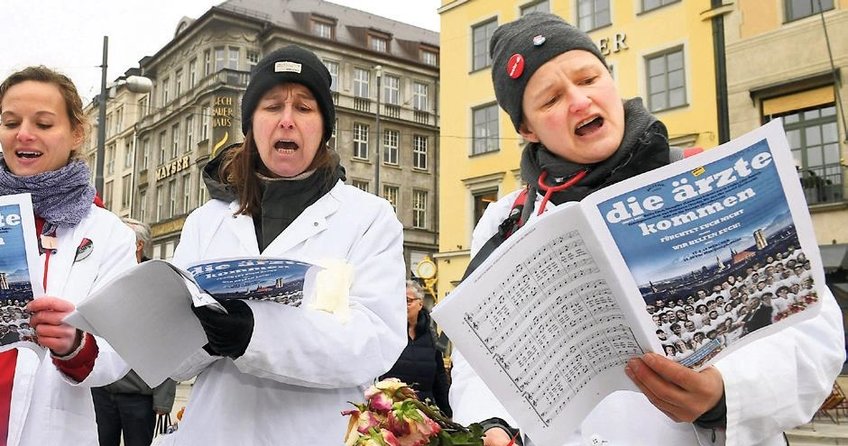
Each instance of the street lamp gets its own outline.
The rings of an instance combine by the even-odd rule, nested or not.
[[[106,129],[105,120],[106,122],[107,101],[109,97],[109,91],[107,88],[108,46],[108,36],[104,36],[103,41],[103,52],[101,70],[101,90],[98,99],[98,122],[96,161],[95,180],[95,187],[98,194],[103,198],[103,175],[105,152]],[[129,76],[111,85],[111,87],[126,85],[129,91],[136,93],[146,93],[152,91],[152,80],[148,78],[140,76]]]
[[[381,113],[380,107],[381,103],[381,88],[382,66],[380,65],[375,66],[377,81],[377,99],[376,122],[376,147],[377,157],[375,179],[375,194],[380,197],[380,175],[381,153],[382,150],[380,121]]]

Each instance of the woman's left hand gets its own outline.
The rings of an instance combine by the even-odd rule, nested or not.
[[[37,337],[37,342],[44,347],[50,349],[55,356],[66,356],[75,350],[80,344],[82,336],[78,330],[62,320],[76,308],[73,303],[56,297],[46,296],[35,299],[26,306],[32,314],[30,323]]]
[[[697,372],[655,353],[650,353],[628,361],[625,372],[647,397],[651,403],[675,422],[693,422],[719,402],[723,393],[723,380],[719,371],[713,366]]]

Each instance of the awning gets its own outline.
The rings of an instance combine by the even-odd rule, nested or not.
[[[848,244],[832,244],[828,245],[819,245],[823,266],[826,273],[834,272],[839,269],[848,269]]]

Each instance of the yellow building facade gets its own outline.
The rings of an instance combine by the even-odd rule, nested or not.
[[[439,251],[435,258],[438,268],[437,294],[442,298],[458,284],[470,259],[470,244],[473,227],[487,204],[522,186],[519,174],[519,162],[524,143],[514,129],[507,115],[497,107],[491,79],[491,63],[488,57],[488,45],[491,34],[497,26],[515,20],[522,14],[535,10],[551,12],[586,30],[604,52],[622,97],[642,97],[649,109],[667,125],[672,145],[710,148],[719,144],[719,118],[713,38],[713,19],[728,12],[726,7],[712,8],[710,0],[611,0],[607,1],[557,0],[516,1],[502,0],[444,0],[439,10],[441,21],[440,97],[442,114],[440,144],[440,230]]]

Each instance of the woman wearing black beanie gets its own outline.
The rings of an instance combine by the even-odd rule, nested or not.
[[[237,257],[278,257],[313,263],[342,265],[335,270],[346,272],[330,279],[319,274],[318,285],[338,289],[337,305],[329,312],[305,304],[297,307],[266,301],[229,300],[222,302],[229,314],[221,314],[205,308],[193,308],[208,338],[208,344],[185,361],[173,378],[183,380],[197,376],[180,429],[163,444],[214,445],[249,444],[286,445],[338,445],[344,437],[348,420],[339,413],[361,397],[361,387],[390,368],[406,344],[402,229],[389,202],[343,183],[344,171],[335,152],[326,145],[335,122],[329,72],[314,54],[295,45],[269,53],[256,65],[242,102],[242,126],[246,141],[223,150],[204,168],[204,177],[212,199],[188,216],[172,262],[183,267],[200,261]]]

